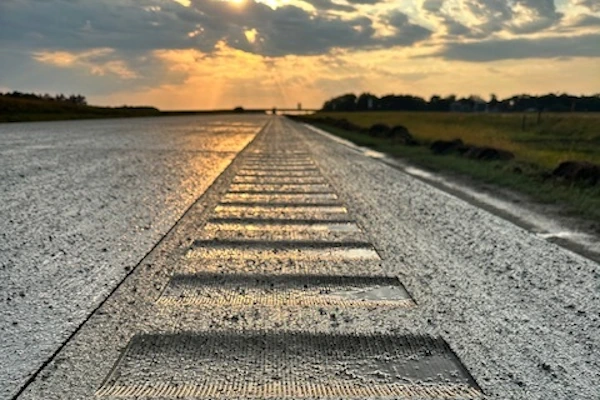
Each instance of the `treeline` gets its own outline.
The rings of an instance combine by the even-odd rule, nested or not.
[[[43,95],[32,93],[24,93],[16,91],[4,93],[0,92],[0,96],[10,98],[16,99],[35,100],[47,101],[60,102],[64,102],[77,105],[87,105],[87,101],[85,97],[79,94],[75,94],[68,96],[63,95],[65,94],[60,94],[53,96],[49,94],[43,94]]]
[[[133,107],[129,106],[117,107],[99,107],[87,105],[86,97],[79,95],[66,96],[61,94],[55,96],[16,92],[10,93],[0,93],[0,122],[10,122],[56,120],[99,118],[117,118],[151,116],[161,115],[160,111],[153,107]]]
[[[435,95],[428,100],[417,96],[409,95],[388,95],[381,97],[368,93],[364,93],[357,96],[351,93],[339,96],[325,102],[321,111],[437,111],[442,112],[446,111],[463,112],[519,112],[536,111],[559,112],[600,112],[600,94],[589,96],[576,96],[565,94],[558,95],[550,94],[539,96],[534,96],[525,94],[517,95],[501,100],[492,94],[489,101],[475,95],[459,98],[454,95],[443,97]]]

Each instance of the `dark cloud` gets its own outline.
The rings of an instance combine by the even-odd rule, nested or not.
[[[596,17],[598,16],[583,14],[585,15],[580,15],[568,26],[577,27],[600,26],[600,17]]]
[[[528,33],[537,32],[543,30],[559,23],[563,16],[563,14],[557,12],[554,0],[516,0],[515,4],[526,8],[534,17],[523,24],[517,21],[512,21],[508,24],[510,30],[514,33]]]
[[[445,26],[447,30],[448,35],[453,36],[475,36],[473,32],[467,27],[461,23],[447,16],[442,16],[442,22]]]
[[[465,0],[465,4],[470,11],[477,17],[483,20],[482,24],[472,27],[485,35],[505,30],[518,34],[538,32],[559,23],[563,15],[556,11],[554,0],[514,0],[510,2],[503,0]],[[520,15],[521,11],[525,11],[527,17],[524,21]]]
[[[395,44],[411,44],[425,39],[431,36],[432,32],[422,26],[410,23],[408,16],[402,12],[396,11],[389,14],[386,19],[387,24],[394,28],[396,32],[394,36],[389,40]]]
[[[486,35],[503,30],[506,22],[512,18],[512,10],[509,4],[506,0],[465,0],[463,3],[470,12],[483,22],[471,28],[480,33]]]
[[[480,22],[468,26],[456,19],[456,9],[443,9],[446,0],[425,0],[422,7],[428,13],[438,17],[450,36],[461,36],[471,38],[486,38],[498,32],[505,31],[517,34],[533,33],[544,30],[559,23],[563,15],[556,10],[554,0],[465,0],[461,2],[462,6]]]
[[[315,9],[325,11],[336,11],[351,12],[356,10],[355,7],[348,5],[334,3],[330,0],[302,0],[305,2],[312,5]]]
[[[0,19],[0,45],[32,48],[77,50],[106,47],[124,51],[147,51],[157,49],[196,49],[210,53],[219,41],[223,41],[232,47],[254,53],[269,56],[323,54],[334,48],[372,48],[396,45],[409,45],[426,37],[424,28],[407,22],[397,28],[398,34],[392,37],[376,37],[372,20],[367,17],[343,18],[325,13],[313,15],[300,8],[290,5],[272,9],[265,4],[248,1],[241,7],[223,1],[193,0],[188,8],[169,0],[9,0],[2,0]],[[255,28],[258,32],[258,40],[250,44],[243,32]],[[337,6],[329,0],[309,0],[319,7]]]
[[[443,5],[445,1],[446,0],[425,0],[422,6],[423,9],[430,12],[434,13],[439,12]]]
[[[544,58],[585,57],[600,57],[600,33],[570,37],[552,37],[532,39],[494,40],[466,43],[453,43],[446,45],[444,49],[432,55],[449,60],[455,60],[475,62],[486,62],[511,59]]]
[[[174,12],[183,7],[171,1],[151,0],[136,1],[132,0],[91,1],[77,0],[14,0],[4,4],[0,13],[0,43],[5,46],[20,46],[32,48],[62,49],[77,50],[104,47],[128,50],[149,50],[157,48],[182,48],[201,45],[186,35],[195,27],[188,23],[181,23]],[[161,7],[161,11],[151,11],[157,7]]]

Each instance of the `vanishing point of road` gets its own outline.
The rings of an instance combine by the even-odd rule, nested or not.
[[[551,243],[511,223],[350,148],[317,131],[279,116],[223,116],[2,125],[0,129],[0,258],[0,332],[0,398],[13,399],[451,399],[598,399],[600,395],[600,270],[598,264]]]

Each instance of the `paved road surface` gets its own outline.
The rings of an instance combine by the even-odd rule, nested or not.
[[[7,398],[18,389],[30,373],[39,367],[173,225],[188,207],[206,190],[237,154],[259,131],[267,117],[201,118],[195,117],[12,124],[0,124],[0,333],[0,399]]]
[[[418,398],[595,399],[599,397],[600,357],[598,265],[370,158],[363,157],[313,131],[275,117],[166,236],[49,362],[22,394],[21,399],[146,398],[309,398]]]

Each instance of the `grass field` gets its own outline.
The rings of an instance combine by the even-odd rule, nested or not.
[[[368,127],[375,123],[384,123],[390,125],[404,125],[418,139],[424,143],[442,139],[450,140],[458,138],[469,144],[495,147],[513,152],[518,160],[531,163],[546,168],[553,168],[561,162],[566,160],[589,161],[600,165],[600,113],[585,113],[542,114],[540,124],[537,124],[537,114],[494,114],[390,112],[358,112],[354,113],[317,113],[320,117],[344,118],[358,125]],[[525,130],[522,130],[523,115],[525,118]]]
[[[344,119],[366,128],[376,123],[384,123],[391,126],[404,125],[422,145],[418,146],[405,146],[386,139],[373,137],[366,133],[345,131],[331,126],[316,124],[320,127],[360,145],[365,146],[403,158],[434,171],[449,171],[475,180],[520,192],[539,202],[557,204],[563,207],[565,213],[596,221],[600,231],[600,185],[588,186],[571,183],[557,182],[546,177],[560,162],[570,160],[585,161],[600,164],[600,114],[552,114],[542,115],[541,123],[537,125],[537,114],[526,114],[525,130],[521,130],[523,114],[489,114],[382,112],[356,112],[352,113],[318,113],[308,117],[314,119],[326,117]],[[493,147],[514,152],[515,159],[508,161],[480,161],[452,155],[441,156],[433,154],[427,145],[436,140],[450,140],[458,138],[468,144]]]

